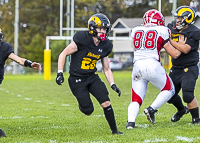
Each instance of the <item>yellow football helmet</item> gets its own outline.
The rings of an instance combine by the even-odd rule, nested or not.
[[[175,17],[182,17],[183,19],[180,24],[180,26],[176,26],[176,28],[180,30],[181,29],[185,26],[190,25],[188,24],[192,24],[194,23],[195,15],[195,11],[193,10],[194,9],[188,6],[181,6],[177,8],[174,14]]]
[[[97,39],[102,40],[102,38],[98,36],[99,37],[97,37],[97,33],[96,28],[100,28],[103,27],[101,28],[106,28],[106,32],[105,36],[108,36],[110,32],[111,28],[111,25],[109,19],[103,14],[100,13],[92,15],[88,21],[88,25],[89,33],[93,36],[99,38]]]

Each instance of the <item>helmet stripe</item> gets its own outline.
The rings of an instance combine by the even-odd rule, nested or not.
[[[98,17],[94,16],[90,18],[88,22],[88,25],[90,21],[94,21],[97,25],[97,27],[101,27],[101,21]],[[88,28],[89,28],[89,27],[88,26]]]
[[[191,23],[192,22],[194,18],[194,14],[193,10],[192,10],[189,8],[182,8],[178,11],[177,16],[182,16],[183,13],[187,11],[188,11],[192,14],[192,18],[190,20],[187,18],[184,20],[188,23]]]
[[[152,20],[154,19],[153,18],[156,13],[159,13],[156,11],[155,10],[153,14],[152,12],[150,19],[150,23],[152,22],[156,22]],[[156,21],[157,23],[157,19],[155,19]]]

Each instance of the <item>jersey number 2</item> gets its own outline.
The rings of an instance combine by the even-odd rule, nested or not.
[[[144,31],[136,31],[133,39],[133,43],[136,50],[142,48],[142,47],[148,49],[154,49],[156,47],[155,42],[156,42],[157,32],[152,30],[153,31],[149,31],[145,33]]]
[[[83,58],[82,65],[81,64],[81,69],[87,70],[92,69],[94,69],[96,64],[97,60],[92,60],[89,58],[85,58],[87,57]]]

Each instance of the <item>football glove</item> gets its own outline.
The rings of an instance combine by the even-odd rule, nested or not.
[[[63,73],[62,72],[58,72],[60,73],[57,73],[56,82],[58,85],[62,85],[62,84],[64,81]]]
[[[115,85],[117,84],[114,84],[110,87],[116,92],[117,92],[119,97],[120,97],[121,93],[120,89]]]

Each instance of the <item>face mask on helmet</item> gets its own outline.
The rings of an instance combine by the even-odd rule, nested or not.
[[[144,25],[150,24],[155,25],[159,25],[157,26],[161,25],[165,25],[165,21],[163,16],[162,13],[157,10],[153,9],[152,9],[150,10],[149,10],[145,13],[143,17],[143,21]]]
[[[187,6],[180,6],[182,7],[178,7],[175,12],[174,15],[174,17],[179,18],[181,18],[181,20],[177,22],[181,24],[175,27],[179,30],[180,30],[184,27],[186,26],[194,23],[195,13],[195,12],[191,7]]]
[[[90,17],[90,19],[88,21],[88,26],[89,32],[93,37],[97,37],[98,40],[104,41],[105,39],[109,34],[111,29],[111,25],[109,20],[105,15],[100,13],[101,14],[96,14]],[[104,34],[100,34],[100,36],[98,36],[98,32],[97,32],[96,28],[106,28],[106,33]]]

